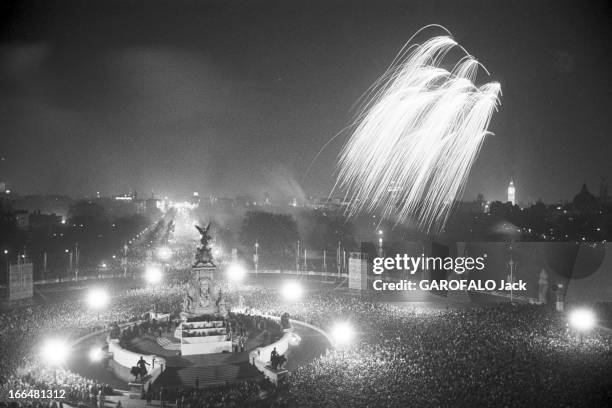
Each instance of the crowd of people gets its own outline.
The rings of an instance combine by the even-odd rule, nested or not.
[[[354,342],[340,350],[333,349],[292,372],[288,380],[278,387],[251,382],[225,386],[212,390],[183,390],[176,401],[188,408],[199,406],[224,407],[252,406],[295,407],[345,406],[365,407],[444,406],[485,406],[518,407],[529,406],[582,407],[601,406],[612,399],[612,343],[609,330],[598,330],[586,336],[578,336],[567,326],[564,316],[540,306],[510,304],[434,311],[423,307],[406,308],[333,292],[309,292],[300,302],[284,303],[274,290],[246,287],[230,294],[230,302],[245,305],[249,313],[280,316],[286,312],[293,318],[328,330],[339,320],[350,322],[358,332]],[[36,352],[41,339],[59,333],[72,339],[102,327],[112,328],[121,323],[138,320],[151,309],[153,298],[159,311],[179,310],[184,288],[182,283],[171,283],[160,289],[129,289],[113,288],[112,304],[98,317],[79,300],[16,308],[0,313],[0,401],[8,401],[8,390],[50,388],[66,390],[67,401],[87,404],[91,402],[91,387],[112,391],[106,386],[65,369],[49,370]],[[280,333],[280,325],[263,318],[259,322],[234,315],[230,326],[237,336],[254,329]],[[603,319],[611,317],[611,304],[601,304],[596,309]]]
[[[140,320],[152,308],[152,298],[160,308],[172,309],[180,304],[181,286],[167,284],[165,288],[133,289],[126,290],[120,284],[108,286],[112,296],[111,306],[99,313],[89,308],[83,299],[69,301],[41,304],[34,303],[26,306],[0,312],[0,401],[8,401],[10,390],[45,389],[65,389],[67,400],[75,402],[90,402],[89,392],[84,392],[92,387],[100,389],[108,388],[105,384],[101,384],[65,369],[50,370],[40,353],[42,342],[47,338],[59,337],[70,341],[97,330],[115,327],[119,324]],[[22,402],[37,399],[24,397]]]
[[[207,408],[230,407],[245,407],[260,408],[269,407],[272,399],[276,391],[276,387],[268,381],[245,381],[235,384],[195,389],[191,389],[181,390],[176,397],[176,404],[178,408]]]
[[[545,407],[600,407],[612,400],[612,339],[609,333],[599,331],[583,338],[569,330],[564,317],[541,306],[502,304],[495,306],[427,312],[422,309],[408,309],[368,301],[364,299],[316,294],[309,294],[306,301],[283,307],[294,317],[327,329],[338,319],[350,320],[358,332],[355,342],[342,350],[331,351],[294,371],[278,396],[276,407],[318,407],[322,406],[391,407],[419,406],[430,407],[483,406],[518,407],[532,406]],[[264,293],[253,292],[250,303],[269,313],[278,313],[277,305]]]

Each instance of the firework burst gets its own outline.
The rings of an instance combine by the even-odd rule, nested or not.
[[[353,133],[339,155],[338,178],[334,189],[345,190],[350,204],[348,214],[354,215],[362,211],[378,211],[386,219],[392,219],[397,224],[413,218],[420,228],[428,232],[439,232],[447,222],[454,200],[462,194],[467,177],[485,138],[492,114],[498,107],[501,90],[499,83],[492,82],[476,87],[475,80],[480,64],[471,56],[450,36],[436,36],[419,45],[407,44],[386,72],[371,88],[353,126]],[[449,71],[441,66],[452,49],[459,49],[463,55]]]

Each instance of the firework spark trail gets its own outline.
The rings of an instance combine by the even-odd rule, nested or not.
[[[413,217],[420,228],[428,232],[440,232],[448,219],[454,200],[463,193],[466,179],[485,138],[492,114],[497,108],[501,89],[499,83],[493,82],[477,87],[474,83],[480,64],[468,54],[460,59],[450,71],[440,67],[444,59],[454,47],[468,53],[449,36],[437,36],[422,44],[404,47],[387,71],[368,92],[369,99],[357,116],[352,135],[340,153],[338,178],[334,189],[345,189],[350,203],[348,214],[354,215],[362,211],[380,211],[383,217],[401,223]]]

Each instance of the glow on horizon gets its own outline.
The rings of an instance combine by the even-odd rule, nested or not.
[[[368,99],[356,119],[353,133],[339,155],[338,176],[334,189],[344,190],[350,203],[347,212],[350,217],[362,212],[379,211],[382,217],[398,224],[413,218],[422,230],[429,232],[441,231],[447,221],[454,202],[463,192],[467,177],[485,138],[493,112],[497,110],[501,88],[499,83],[493,81],[477,87],[474,83],[480,63],[471,56],[450,36],[436,36],[419,45],[408,42],[385,73],[372,87],[367,95]],[[459,49],[465,54],[450,71],[440,67],[451,49]]]

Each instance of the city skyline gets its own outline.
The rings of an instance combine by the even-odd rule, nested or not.
[[[335,176],[336,156],[349,134],[340,136],[320,156],[307,176],[305,171],[321,146],[353,120],[355,102],[386,68],[414,31],[433,22],[446,26],[490,70],[490,78],[502,84],[501,105],[490,126],[495,135],[488,137],[468,179],[463,201],[480,194],[503,201],[510,177],[517,184],[517,202],[570,200],[585,182],[595,194],[602,178],[608,180],[612,171],[606,152],[610,80],[606,72],[611,56],[601,52],[611,35],[606,22],[611,10],[605,3],[545,2],[531,6],[526,16],[520,2],[505,5],[476,1],[461,7],[440,0],[425,7],[389,2],[383,8],[364,1],[352,10],[341,0],[311,10],[305,4],[214,2],[204,5],[185,2],[168,14],[162,2],[147,2],[147,14],[141,19],[135,2],[122,2],[122,8],[99,5],[85,9],[70,1],[42,6],[26,2],[7,7],[0,49],[2,78],[0,104],[5,117],[0,123],[3,139],[1,177],[13,191],[24,193],[61,193],[75,196],[132,189],[145,193],[154,190],[167,195],[202,191],[231,196],[264,192],[291,197],[328,195]],[[465,18],[477,11],[478,19]]]

